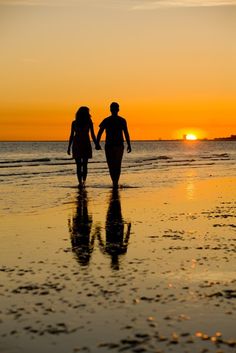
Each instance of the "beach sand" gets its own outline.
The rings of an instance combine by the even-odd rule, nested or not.
[[[17,196],[26,200],[23,209],[17,204],[2,215],[1,220],[0,315],[0,352],[22,353],[115,352],[236,352],[235,318],[236,280],[235,248],[236,242],[236,197],[235,178],[212,178],[196,181],[189,178],[184,182],[169,185],[145,187],[124,187],[114,194],[108,184],[98,187],[88,184],[85,190],[79,191],[77,187],[65,188],[58,186],[60,202],[49,204],[43,200],[51,196],[33,192],[30,188]],[[131,185],[127,174],[124,185]]]

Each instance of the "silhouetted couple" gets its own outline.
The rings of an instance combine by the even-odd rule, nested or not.
[[[67,154],[70,154],[71,148],[72,145],[72,155],[75,160],[77,167],[77,175],[80,186],[84,185],[87,177],[87,171],[88,159],[92,158],[92,149],[90,139],[90,134],[95,145],[96,150],[101,150],[100,140],[104,130],[106,131],[105,148],[105,153],[111,179],[115,188],[116,186],[117,188],[121,172],[121,166],[124,149],[124,136],[127,143],[127,153],[131,152],[131,147],[129,134],[127,126],[126,120],[118,115],[119,109],[119,103],[113,102],[110,106],[111,115],[103,120],[99,126],[100,128],[96,138],[95,136],[92,119],[88,107],[80,107],[76,114],[75,120],[72,123]]]

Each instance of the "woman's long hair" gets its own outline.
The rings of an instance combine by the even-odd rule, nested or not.
[[[90,123],[91,118],[90,111],[89,113],[89,108],[85,106],[81,106],[76,113],[75,118],[76,122],[78,127],[83,127]]]

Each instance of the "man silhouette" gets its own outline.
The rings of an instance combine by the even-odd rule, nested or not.
[[[105,150],[106,158],[108,166],[111,179],[113,183],[113,187],[118,187],[119,178],[121,173],[121,166],[124,149],[124,135],[127,143],[127,152],[130,153],[131,149],[130,139],[128,130],[126,120],[118,115],[119,109],[119,103],[113,102],[110,106],[111,115],[103,120],[99,126],[100,128],[97,137],[97,145],[96,149],[101,149],[99,142],[104,131],[106,129]]]

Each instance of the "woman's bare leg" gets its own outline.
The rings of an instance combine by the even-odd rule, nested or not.
[[[82,166],[81,159],[77,158],[79,159],[76,159],[77,172],[77,176],[79,183],[80,186],[82,183]]]
[[[87,178],[88,169],[87,164],[88,166],[88,160],[87,158],[83,158],[82,161],[82,175],[83,183],[85,183]]]

